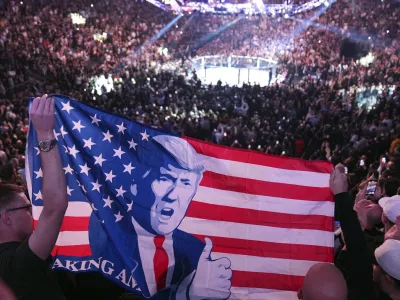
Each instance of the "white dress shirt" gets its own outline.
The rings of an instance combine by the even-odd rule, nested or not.
[[[157,293],[157,285],[155,276],[154,263],[154,256],[156,252],[156,249],[154,241],[155,235],[147,231],[139,225],[132,216],[132,223],[137,234],[138,238],[138,243],[140,258],[145,277],[146,282],[150,295],[152,296]],[[166,280],[166,288],[170,285],[172,279],[174,268],[175,263],[173,242],[172,233],[166,236],[163,245],[162,245],[168,256],[168,268]]]

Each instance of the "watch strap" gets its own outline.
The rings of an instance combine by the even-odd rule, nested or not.
[[[51,140],[43,140],[39,141],[39,150],[43,152],[48,152],[57,144],[57,140],[55,138]]]

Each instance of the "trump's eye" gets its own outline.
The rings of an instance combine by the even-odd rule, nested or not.
[[[183,181],[184,186],[192,186],[192,184],[188,181]]]
[[[161,181],[165,181],[163,182],[170,181],[170,179],[169,178],[165,176],[162,176],[158,179]]]

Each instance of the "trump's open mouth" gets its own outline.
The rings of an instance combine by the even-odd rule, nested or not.
[[[165,216],[170,217],[173,215],[174,211],[174,209],[170,208],[163,208],[161,211],[161,215]]]

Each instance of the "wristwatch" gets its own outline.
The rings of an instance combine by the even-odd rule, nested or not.
[[[55,139],[51,139],[53,140],[43,140],[39,141],[39,147],[40,151],[44,152],[48,152],[57,144],[57,140]]]

